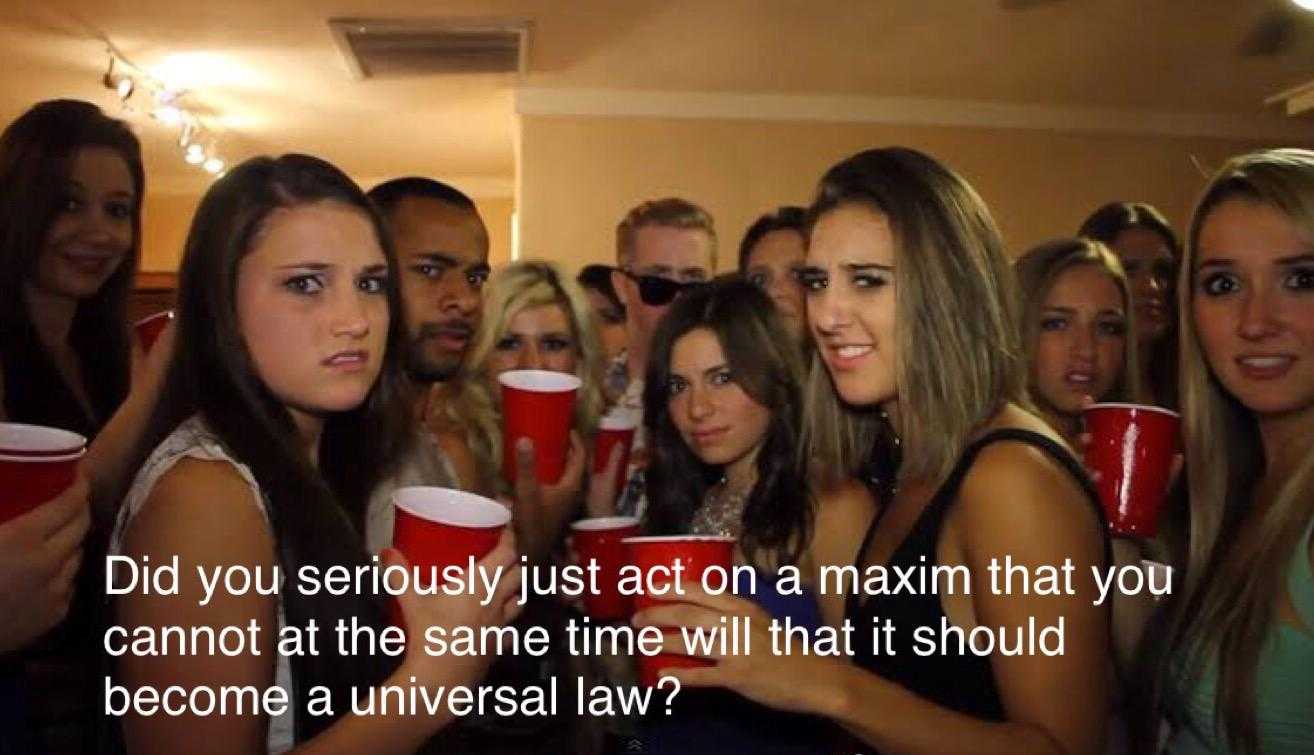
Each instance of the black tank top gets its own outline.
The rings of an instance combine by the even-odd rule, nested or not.
[[[920,626],[932,627],[938,640],[943,613],[939,595],[929,590],[930,594],[896,594],[871,597],[860,603],[857,594],[849,594],[846,603],[846,617],[856,632],[855,664],[946,708],[984,720],[1004,721],[1004,711],[988,656],[935,653],[924,657],[914,654],[913,630]],[[1081,485],[1099,516],[1107,564],[1110,547],[1097,494],[1086,472],[1061,445],[1043,435],[1022,429],[1001,429],[990,432],[967,447],[946,480],[936,492],[888,562],[887,568],[929,567],[936,564],[936,547],[945,516],[957,498],[959,487],[981,449],[998,441],[1014,441],[1037,447],[1064,467]],[[896,654],[874,654],[870,636],[873,619],[890,620],[895,628],[889,643]],[[871,523],[855,564],[862,575],[863,559],[886,508]]]

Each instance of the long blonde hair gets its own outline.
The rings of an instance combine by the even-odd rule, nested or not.
[[[897,472],[900,479],[943,480],[950,473],[973,431],[1007,403],[1025,396],[1023,361],[1017,324],[1015,282],[996,226],[983,201],[964,179],[926,155],[904,147],[862,151],[831,168],[823,178],[809,214],[810,225],[827,212],[845,205],[862,205],[886,216],[893,230],[898,252],[895,273],[897,340],[896,371],[898,426],[891,428],[870,408],[843,405],[818,354],[812,355],[807,387],[806,453],[820,457],[828,471],[840,476],[859,475],[875,448],[891,430],[901,439],[902,459]]]
[[[1277,148],[1234,157],[1213,177],[1194,213],[1178,284],[1181,342],[1179,370],[1191,520],[1184,588],[1171,607],[1165,644],[1158,663],[1153,711],[1178,698],[1215,664],[1218,672],[1214,716],[1222,724],[1231,750],[1253,752],[1258,750],[1256,679],[1261,652],[1275,629],[1277,602],[1303,532],[1314,515],[1314,451],[1308,451],[1267,508],[1256,513],[1250,495],[1263,474],[1265,461],[1256,417],[1223,388],[1203,353],[1192,313],[1200,228],[1211,211],[1226,200],[1239,198],[1269,205],[1285,214],[1308,235],[1314,237],[1314,151]]]
[[[602,385],[603,358],[599,339],[587,301],[575,282],[561,275],[555,265],[545,262],[516,262],[495,273],[484,290],[482,315],[464,371],[452,400],[443,403],[443,422],[461,431],[476,463],[480,486],[486,491],[506,492],[499,470],[502,456],[502,427],[500,396],[488,371],[489,358],[514,316],[526,309],[553,304],[561,306],[568,316],[577,351],[576,374],[583,384],[576,398],[573,429],[586,439],[593,433],[603,406]]]
[[[1052,287],[1062,274],[1078,266],[1084,265],[1096,268],[1113,282],[1121,297],[1126,331],[1124,343],[1122,371],[1118,380],[1106,396],[1096,397],[1096,400],[1141,401],[1140,371],[1135,340],[1136,326],[1130,291],[1124,269],[1118,257],[1102,242],[1086,238],[1066,238],[1048,241],[1030,249],[1015,261],[1014,266],[1018,281],[1019,307],[1023,314],[1022,331],[1028,366],[1034,364],[1042,306]],[[1037,397],[1032,385],[1031,398],[1044,405],[1043,397]]]

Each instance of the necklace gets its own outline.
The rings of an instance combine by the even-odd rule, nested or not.
[[[708,489],[701,505],[692,518],[690,525],[691,534],[739,537],[742,532],[742,519],[748,496],[751,492],[751,486],[745,490],[730,490],[726,479],[722,478],[717,484]]]

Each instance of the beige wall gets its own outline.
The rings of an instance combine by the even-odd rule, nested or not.
[[[176,272],[190,224],[200,198],[194,194],[171,194],[152,192],[148,190],[143,210],[142,255],[141,269],[146,272]],[[511,219],[514,203],[511,198],[476,199],[476,204],[488,227],[490,240],[490,261],[495,267],[510,260],[511,238]]]
[[[521,120],[521,255],[559,260],[570,270],[592,261],[614,263],[613,227],[626,210],[643,199],[675,194],[701,203],[714,215],[721,240],[720,270],[733,269],[738,242],[748,224],[763,212],[783,203],[806,204],[822,172],[837,160],[865,148],[897,144],[914,147],[938,157],[965,176],[988,202],[1014,255],[1035,242],[1074,232],[1086,215],[1099,204],[1116,199],[1147,201],[1161,208],[1176,226],[1181,227],[1204,180],[1196,163],[1212,169],[1230,154],[1264,145],[1212,139],[1098,134],[1080,135],[1042,131],[887,125],[611,117],[523,116]]]

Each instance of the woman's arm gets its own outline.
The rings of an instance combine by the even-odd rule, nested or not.
[[[172,321],[162,332],[155,345],[134,372],[134,380],[129,394],[91,443],[81,465],[91,481],[97,521],[112,522],[119,502],[113,496],[124,487],[136,470],[131,468],[134,453],[150,420],[162,391],[167,371],[174,349],[176,328]]]
[[[814,572],[812,578],[814,587],[821,585],[821,570],[826,567],[846,568],[855,564],[866,533],[876,512],[876,504],[867,488],[857,481],[849,481],[817,494],[811,539],[806,553]],[[845,598],[843,594],[817,594],[823,618],[829,626],[840,628],[844,619]]]
[[[117,622],[131,631],[136,626],[244,627],[254,620],[260,628],[259,642],[238,657],[159,657],[126,655],[119,660],[119,681],[131,690],[137,687],[252,685],[263,690],[273,684],[276,663],[277,603],[274,596],[232,595],[220,589],[203,607],[204,589],[196,569],[238,565],[270,571],[276,563],[273,537],[249,487],[228,464],[185,459],[162,477],[128,531],[123,552],[139,562],[148,555],[152,565],[163,565],[178,557],[178,594],[169,596],[130,594],[118,598]],[[207,753],[265,753],[268,722],[265,716],[173,716],[125,717],[123,730],[130,753],[168,753],[194,751],[198,742],[205,742]],[[470,596],[420,598],[412,592],[399,597],[408,625],[476,626],[508,622],[518,611],[514,604],[520,577],[512,538],[509,533],[480,564],[511,570],[486,608]],[[450,719],[444,716],[345,716],[318,737],[294,750],[309,753],[410,753]],[[423,686],[469,684],[481,677],[490,658],[430,658],[423,650],[423,632],[411,632],[404,662],[385,684],[407,687],[412,676]],[[406,564],[396,551],[385,551],[387,564]]]
[[[724,686],[768,706],[829,717],[874,748],[889,753],[925,754],[968,751],[976,753],[1100,753],[1111,693],[1107,607],[1091,605],[1096,598],[1091,566],[1103,566],[1102,542],[1095,514],[1077,484],[1051,461],[1028,448],[999,443],[983,452],[962,486],[957,507],[946,522],[943,537],[953,537],[973,575],[971,626],[1025,627],[1033,616],[1038,626],[1051,626],[1064,618],[1066,652],[1060,656],[990,657],[1007,720],[994,723],[949,710],[881,677],[835,658],[770,654],[769,617],[751,602],[731,596],[710,596],[691,588],[674,603],[642,612],[634,617],[635,625],[720,627],[722,616],[742,616],[752,619],[751,655],[708,655],[719,662],[714,667],[667,670],[687,686]],[[1070,557],[1076,594],[1051,597],[992,594],[988,567],[991,559],[1009,555],[1016,565],[1062,565]]]

